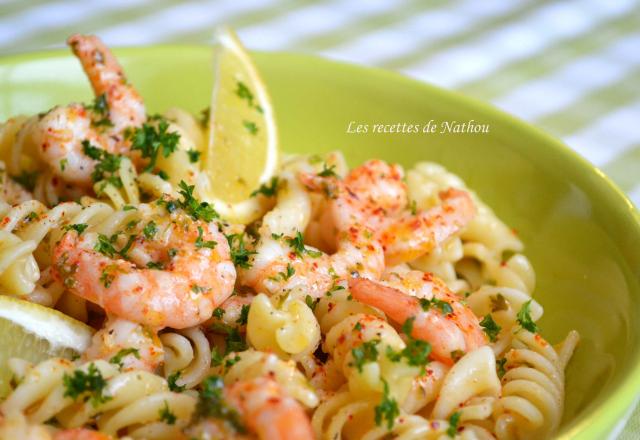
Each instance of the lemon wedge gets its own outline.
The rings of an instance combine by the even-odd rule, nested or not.
[[[273,177],[278,164],[278,147],[277,130],[272,105],[266,88],[251,58],[233,31],[224,27],[216,33],[214,60],[214,71],[215,79],[211,103],[208,146],[203,159],[203,170],[207,180],[198,184],[200,197],[212,204],[222,217],[228,220],[241,223],[249,223],[261,215],[265,204],[261,197],[252,197],[252,193]]]
[[[35,363],[51,357],[64,357],[69,358],[86,350],[90,343],[94,330],[90,327],[56,310],[33,303],[4,295],[0,295],[0,397],[4,397],[9,391],[9,383],[12,377],[6,362],[11,358],[21,358]]]

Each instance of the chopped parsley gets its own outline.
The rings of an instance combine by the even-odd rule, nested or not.
[[[451,359],[455,362],[456,362],[462,358],[466,353],[464,351],[460,350],[455,350],[451,352],[450,353]]]
[[[171,412],[171,411],[168,405],[168,403],[165,399],[164,403],[164,407],[160,409],[159,413],[160,419],[163,423],[164,422],[169,425],[174,425],[176,422],[177,418],[175,414]]]
[[[216,307],[213,312],[212,316],[218,319],[222,319],[224,314],[225,314],[225,310],[219,307]]]
[[[249,88],[241,81],[237,81],[237,87],[236,92],[235,92],[238,97],[243,100],[246,100],[249,106],[253,107],[254,105],[254,96]]]
[[[336,164],[330,165],[328,168],[326,163],[323,163],[323,168],[318,174],[318,176],[323,177],[337,177],[335,170]]]
[[[505,375],[506,371],[505,365],[507,360],[506,358],[501,358],[503,359],[499,359],[496,361],[497,367],[497,373],[499,378],[501,378]]]
[[[286,272],[280,272],[276,275],[269,278],[270,279],[276,281],[288,281],[295,273],[295,268],[290,264],[292,263],[288,263],[286,268]]]
[[[409,365],[421,367],[421,371],[429,362],[428,358],[431,351],[431,346],[428,342],[416,339],[410,336],[413,329],[413,324],[416,318],[414,317],[407,319],[402,326],[402,331],[407,336],[407,340],[405,348],[398,352],[387,346],[386,356],[394,362],[398,362],[404,357]]]
[[[150,221],[143,229],[143,234],[145,238],[149,240],[153,239],[158,230],[157,226],[154,221]]]
[[[195,220],[202,220],[208,223],[214,219],[219,217],[218,213],[215,210],[208,202],[201,202],[194,197],[193,193],[195,186],[186,184],[184,181],[180,181],[179,186],[180,190],[179,192],[183,199],[182,201],[179,201],[179,206],[189,215]],[[166,210],[169,210],[168,206]]]
[[[517,314],[517,321],[520,326],[525,329],[532,333],[538,333],[538,328],[536,324],[531,317],[530,312],[530,307],[532,300],[529,300],[523,304],[520,310]]]
[[[218,352],[218,348],[214,346],[211,352],[211,362],[214,367],[220,366],[222,365],[224,360],[224,356]]]
[[[238,234],[232,234],[226,236],[230,249],[231,257],[232,261],[235,266],[247,269],[251,267],[250,259],[251,255],[255,254],[258,252],[250,250],[245,247],[244,237],[244,233],[240,233]]]
[[[86,109],[91,111],[95,114],[101,118],[99,119],[91,121],[94,126],[113,126],[113,124],[109,118],[109,109],[108,104],[105,92],[95,98],[92,105],[85,106]]]
[[[195,293],[203,293],[211,289],[204,287],[195,284],[191,286],[191,290]]]
[[[204,128],[208,127],[210,122],[210,107],[208,107],[200,111],[200,117],[199,121],[200,125]]]
[[[409,207],[408,205],[409,210],[412,215],[416,215],[417,213],[417,203],[415,199],[412,199],[409,203]]]
[[[140,127],[131,130],[126,133],[126,138],[131,141],[131,149],[140,151],[143,158],[149,159],[149,162],[143,171],[147,172],[152,171],[155,167],[160,150],[165,158],[170,156],[177,148],[178,143],[180,139],[180,134],[176,132],[166,132],[170,124],[164,119],[160,118],[157,127],[153,125],[145,123]]]
[[[111,273],[106,270],[104,270],[101,274],[99,280],[103,285],[106,288],[110,287],[115,277],[115,275]]]
[[[187,151],[188,156],[191,163],[195,163],[198,162],[199,158],[200,158],[201,152],[194,149],[191,149]]]
[[[314,311],[317,305],[317,301],[313,299],[310,295],[306,295],[305,298],[305,302],[308,307],[313,311]]]
[[[480,321],[480,325],[489,338],[490,342],[496,342],[497,336],[501,330],[501,326],[500,326],[495,322],[490,314],[488,314]]]
[[[226,334],[225,342],[226,344],[224,356],[232,352],[239,352],[247,350],[248,346],[246,342],[236,327],[232,327],[225,324],[217,323],[213,323],[212,329],[215,331],[221,332]]]
[[[383,396],[379,405],[374,408],[375,414],[375,422],[377,426],[381,425],[384,419],[389,430],[393,428],[396,417],[398,417],[400,413],[397,401],[389,396],[389,385],[386,380],[382,379],[383,385]]]
[[[112,236],[112,239],[103,234],[99,234],[97,243],[95,245],[93,249],[108,257],[113,258],[117,252],[113,245],[116,236]]]
[[[299,230],[294,237],[286,237],[285,240],[286,242],[297,256],[301,257],[306,254],[313,258],[317,258],[321,256],[322,252],[307,248],[304,244],[304,240],[303,236]]]
[[[187,386],[183,385],[178,385],[177,382],[179,379],[181,375],[181,371],[176,371],[168,376],[167,379],[168,386],[170,391],[177,392],[181,392],[185,390]]]
[[[217,243],[216,241],[209,240],[207,241],[203,240],[203,231],[202,227],[198,226],[197,228],[198,232],[198,235],[195,241],[195,247],[199,249],[203,248],[207,248],[211,249],[215,248],[215,247]]]
[[[162,262],[158,262],[150,261],[146,263],[146,267],[150,269],[164,270],[164,266]]]
[[[105,150],[94,146],[86,139],[81,142],[84,154],[98,162],[95,166],[94,170],[91,175],[93,181],[95,182],[104,181],[105,184],[111,184],[117,188],[122,188],[123,184],[121,178],[115,174],[119,171],[121,161],[123,156],[115,154],[112,154]]]
[[[125,211],[133,210],[137,210],[138,209],[134,206],[130,205],[126,205],[124,206],[123,206],[122,210]]]
[[[19,184],[29,191],[33,191],[35,187],[38,175],[37,171],[30,172],[26,171],[22,171],[19,175],[11,176],[12,180]]]
[[[278,189],[279,183],[279,179],[277,176],[271,178],[268,184],[262,183],[259,188],[251,193],[250,196],[254,197],[260,194],[266,197],[272,197],[276,195]]]
[[[245,433],[246,429],[242,423],[240,415],[224,401],[224,382],[219,376],[210,376],[202,382],[198,397],[195,414],[196,419],[213,417],[228,421],[238,433]]]
[[[255,122],[246,120],[243,120],[243,125],[246,130],[252,135],[256,135],[258,131],[258,128]]]
[[[381,341],[377,340],[372,340],[366,342],[355,348],[351,350],[352,355],[353,359],[353,365],[357,368],[359,372],[363,372],[363,365],[369,362],[374,362],[377,360],[378,354],[377,344]]]
[[[66,167],[68,164],[68,159],[65,158],[61,160],[60,161],[59,163],[61,171],[64,171]]]
[[[64,374],[63,379],[64,389],[64,397],[69,397],[76,401],[80,396],[84,395],[83,402],[90,401],[94,408],[113,398],[104,394],[107,382],[94,364],[90,363],[86,372],[82,370],[75,370],[72,375]]]
[[[250,309],[250,305],[244,304],[242,306],[239,318],[236,321],[237,324],[242,325],[246,325],[248,321],[248,316]]]
[[[81,223],[83,224],[72,224],[63,226],[62,230],[68,231],[72,230],[76,231],[79,235],[83,233],[88,227],[88,224],[87,224]]]
[[[456,435],[461,415],[461,412],[455,412],[450,416],[449,421],[449,426],[447,430],[447,435],[452,438]]]
[[[432,307],[438,308],[443,314],[449,314],[453,312],[453,308],[448,302],[434,298],[430,300],[425,298],[419,298],[420,305],[424,311],[428,311]]]
[[[123,360],[126,356],[130,355],[134,355],[137,359],[141,359],[140,358],[139,350],[135,348],[126,348],[121,350],[109,360],[110,363],[118,365],[121,369],[123,366]]]

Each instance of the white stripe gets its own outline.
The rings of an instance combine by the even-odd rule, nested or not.
[[[366,2],[366,8],[359,2],[339,0],[331,2],[323,2],[298,9],[278,18],[251,26],[239,29],[238,33],[243,42],[250,48],[262,50],[277,50],[291,47],[300,39],[329,33],[335,30],[346,27],[355,20],[403,7],[406,1],[386,0],[371,0]]]
[[[155,12],[143,18],[110,27],[98,33],[109,45],[138,45],[155,43],[162,41],[170,40],[172,36],[209,27],[212,35],[216,25],[222,24],[235,15],[274,5],[273,0],[227,0],[223,1],[217,0],[210,0],[205,2],[191,3],[184,3]]]
[[[603,1],[599,0],[572,0],[551,4],[541,8],[518,22],[499,28],[472,42],[465,42],[463,46],[459,46],[432,56],[429,60],[415,65],[405,70],[407,74],[447,87],[458,87],[465,83],[487,76],[510,62],[533,56],[543,56],[542,51],[547,47],[563,39],[570,38],[588,31],[604,20],[631,12],[638,5],[636,0]]]
[[[464,31],[470,27],[480,23],[484,20],[508,13],[523,3],[500,0],[469,0],[441,8],[424,11],[391,26],[366,34],[320,53],[326,56],[335,59],[372,65],[379,64],[386,60],[414,53],[427,43],[431,46],[436,45],[438,41]]]
[[[640,32],[617,41],[602,51],[576,61],[550,75],[536,79],[500,98],[492,101],[498,106],[527,120],[532,120],[561,110],[591,91],[600,88],[616,83],[629,72],[640,65]]]
[[[636,144],[640,144],[640,132],[637,128],[640,121],[640,102],[636,102],[630,105],[615,110],[605,115],[592,125],[566,138],[565,142],[596,165],[601,166],[623,153],[627,149]]]
[[[103,13],[126,9],[152,2],[152,0],[125,0],[95,1],[79,1],[60,1],[26,9],[22,12],[5,16],[0,19],[0,46],[8,46],[17,40],[29,38],[33,34],[40,33],[44,30],[61,29],[99,15]]]
[[[640,209],[640,185],[638,185],[630,191],[629,191],[628,195],[631,200],[634,204],[637,209]]]

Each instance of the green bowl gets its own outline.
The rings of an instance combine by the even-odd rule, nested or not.
[[[633,405],[640,390],[640,218],[629,201],[604,174],[556,140],[530,126],[491,107],[456,94],[384,71],[335,63],[313,57],[278,53],[255,53],[255,59],[269,87],[276,109],[283,150],[290,152],[318,153],[341,149],[352,164],[376,157],[408,166],[420,160],[437,161],[464,178],[506,223],[518,230],[539,278],[535,296],[546,309],[540,324],[544,335],[553,342],[560,341],[570,329],[577,329],[583,338],[567,372],[567,402],[560,438],[602,439],[616,431]],[[116,51],[131,81],[144,96],[149,110],[156,113],[174,105],[196,112],[208,105],[212,81],[210,51],[207,47],[181,46],[121,49]],[[55,105],[77,100],[90,101],[92,93],[77,61],[64,51],[20,55],[0,60],[0,118],[43,111]],[[432,119],[435,125],[443,121],[472,121],[489,126],[489,133],[426,133],[410,134],[348,133],[349,124],[425,124]]]

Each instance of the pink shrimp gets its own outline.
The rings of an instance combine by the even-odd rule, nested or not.
[[[323,239],[328,243],[334,243],[338,232],[355,225],[365,226],[373,231],[375,240],[382,244],[387,266],[409,261],[427,253],[464,227],[475,216],[475,207],[468,193],[453,188],[441,193],[442,204],[429,210],[413,213],[406,209],[408,205],[407,190],[406,185],[402,182],[403,172],[399,165],[389,165],[379,160],[371,160],[352,170],[345,179],[341,180],[334,176],[323,176],[306,173],[301,173],[299,177],[309,190],[324,192],[329,198],[329,209],[323,216]]]
[[[68,231],[54,248],[52,262],[54,278],[60,281],[73,293],[103,307],[107,313],[157,329],[167,326],[178,329],[185,328],[200,324],[211,317],[213,310],[232,294],[235,280],[235,269],[230,259],[230,251],[226,237],[218,230],[217,224],[193,219],[180,209],[168,215],[164,214],[154,217],[154,234],[134,234],[143,231],[141,221],[133,228],[116,234],[111,238],[89,231],[78,234],[74,231]],[[140,205],[137,210],[144,212],[146,205]]]
[[[109,317],[103,327],[93,336],[91,345],[83,354],[83,360],[88,361],[98,359],[110,361],[117,357],[122,371],[143,370],[154,372],[163,361],[164,348],[156,332],[139,324],[113,317]]]
[[[79,58],[96,94],[96,103],[91,107],[76,103],[63,107],[56,107],[41,116],[33,128],[32,136],[42,160],[48,164],[52,172],[64,181],[82,187],[89,187],[93,184],[91,176],[97,162],[85,153],[85,144],[113,153],[129,153],[129,146],[123,141],[126,128],[140,126],[146,119],[144,104],[137,92],[126,81],[121,67],[109,49],[95,36],[74,35],[67,40],[75,55]]]
[[[314,437],[309,419],[302,406],[293,398],[285,394],[281,387],[275,380],[266,378],[257,378],[250,380],[237,382],[227,388],[225,394],[227,401],[238,410],[250,431],[254,432],[260,440],[296,440],[313,439]]]
[[[109,435],[92,430],[83,428],[75,428],[71,429],[68,429],[58,432],[53,436],[53,440],[112,440],[113,438]]]
[[[462,229],[475,215],[476,211],[475,206],[469,194],[461,190],[451,188],[440,193],[442,204],[425,211],[418,212],[415,215],[408,213],[394,220],[387,226],[383,228],[377,236],[385,250],[385,262],[391,266],[410,261],[427,253],[442,243],[448,238]]]
[[[478,320],[469,307],[460,302],[457,296],[440,280],[430,274],[417,271],[413,271],[385,282],[379,282],[358,278],[349,279],[350,292],[355,299],[382,310],[393,321],[401,325],[410,318],[414,318],[412,336],[430,343],[432,347],[432,358],[450,364],[459,356],[487,344],[487,340]]]

